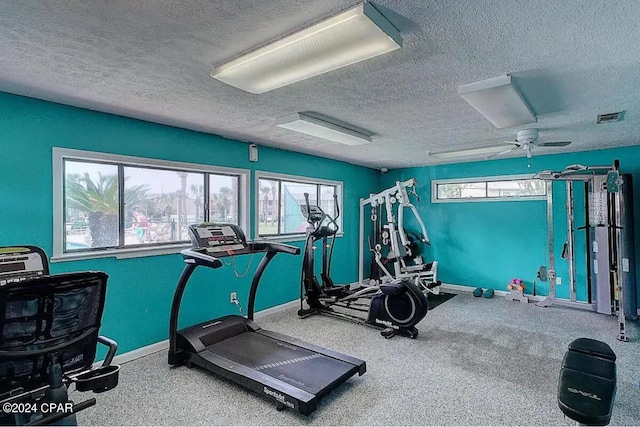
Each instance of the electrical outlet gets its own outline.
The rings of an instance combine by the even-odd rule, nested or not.
[[[238,301],[237,296],[237,292],[231,292],[230,295],[230,303],[234,304],[235,303]]]
[[[561,277],[556,277],[556,285],[561,285],[562,283]]]

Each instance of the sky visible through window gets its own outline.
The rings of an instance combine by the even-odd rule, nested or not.
[[[139,185],[148,185],[150,194],[158,194],[174,192],[181,190],[181,184],[179,179],[173,179],[178,171],[152,169],[141,167],[126,167],[126,186]],[[67,160],[65,163],[65,169],[66,175],[77,174],[83,176],[86,172],[95,183],[99,179],[99,175],[105,176],[117,174],[117,167],[112,164],[107,164]],[[221,188],[226,187],[232,188],[233,181],[235,177],[220,175],[216,175],[210,184],[210,191],[214,193],[219,192]],[[202,173],[190,173],[187,178],[187,189],[192,185],[203,185]],[[158,180],[158,172],[166,173],[167,179]]]

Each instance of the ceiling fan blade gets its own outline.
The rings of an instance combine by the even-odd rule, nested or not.
[[[517,141],[501,141],[506,144],[511,144],[517,146],[519,148],[521,145],[522,144]]]
[[[518,145],[510,149],[502,151],[497,153],[491,154],[485,157],[485,159],[490,159],[498,157],[506,154],[513,151],[520,149],[520,146]]]
[[[544,170],[546,171],[541,171],[535,174],[532,178],[533,179],[540,179],[545,180],[554,179],[558,177],[560,172],[548,170]]]
[[[541,142],[537,142],[532,143],[537,146],[546,147],[562,147],[571,144],[571,141],[561,141]]]

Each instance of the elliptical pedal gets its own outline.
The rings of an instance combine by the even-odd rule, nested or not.
[[[348,291],[348,286],[335,286],[331,287],[327,287],[323,288],[323,292],[329,297],[337,298],[339,299],[344,297],[350,294],[349,289]]]
[[[408,328],[400,328],[399,333],[400,335],[411,338],[412,339],[416,339],[419,333],[418,329],[415,327],[412,327]]]
[[[397,335],[399,331],[395,328],[389,327],[381,331],[380,334],[386,339],[390,339]]]
[[[335,311],[332,308],[328,307],[319,308],[313,307],[309,307],[311,308],[304,309],[300,309],[297,311],[297,315],[301,318],[305,318],[324,311],[325,312],[331,312]]]

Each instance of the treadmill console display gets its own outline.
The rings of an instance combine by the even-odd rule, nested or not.
[[[0,286],[10,283],[23,281],[35,277],[48,274],[48,267],[46,259],[44,259],[42,254],[30,247],[0,247]]]
[[[246,240],[243,232],[241,228],[234,224],[202,223],[189,226],[189,233],[194,247],[199,248],[206,248],[207,254],[226,253],[229,251],[237,251],[247,248]]]

